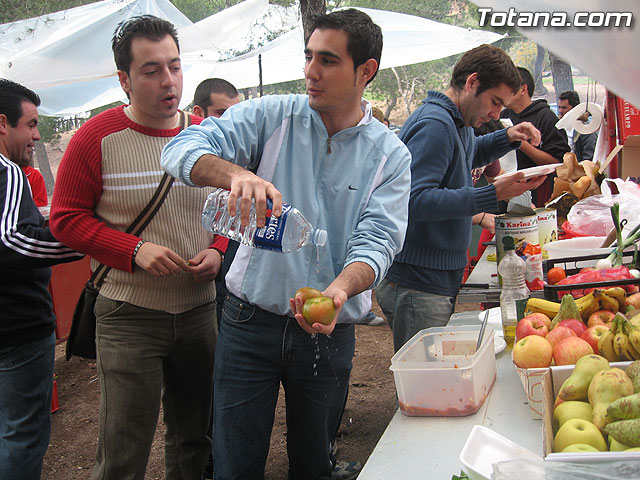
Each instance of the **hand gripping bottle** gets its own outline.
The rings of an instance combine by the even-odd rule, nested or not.
[[[502,278],[502,285],[500,297],[500,306],[504,338],[507,344],[508,348],[512,348],[515,338],[515,331],[517,323],[524,315],[525,308],[530,295],[530,292],[525,283],[525,277],[526,263],[515,252],[515,243],[513,237],[506,236],[502,239],[504,247],[505,255],[498,266],[498,271]]]
[[[265,227],[257,228],[256,223],[255,202],[251,207],[249,225],[245,228],[241,229],[240,210],[240,199],[238,199],[236,215],[231,217],[227,206],[229,191],[219,187],[208,196],[202,211],[202,224],[205,229],[216,234],[224,236],[248,246],[286,253],[293,252],[309,244],[324,246],[327,238],[327,232],[313,227],[298,210],[290,205],[283,203],[281,217],[271,216],[272,200],[267,198],[267,215]]]

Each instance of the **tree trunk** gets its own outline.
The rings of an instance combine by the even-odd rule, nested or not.
[[[560,94],[566,91],[574,89],[573,80],[571,70],[571,66],[567,63],[560,59],[550,52],[549,55],[555,91],[556,103]]]
[[[300,9],[303,25],[305,44],[307,39],[310,34],[311,22],[311,16],[318,14],[324,14],[326,11],[326,0],[300,0]]]
[[[545,96],[548,92],[542,81],[542,73],[545,54],[545,49],[539,45],[537,45],[537,53],[534,70],[534,76],[535,86],[534,91],[535,95],[541,96]]]
[[[397,95],[394,94],[390,99],[389,103],[386,108],[384,114],[387,119],[389,118],[391,113],[397,104]]]
[[[37,141],[35,144],[36,157],[38,162],[38,166],[40,171],[43,176],[48,196],[52,195],[54,187],[54,179],[51,168],[49,163],[47,154],[44,145],[41,141]]]

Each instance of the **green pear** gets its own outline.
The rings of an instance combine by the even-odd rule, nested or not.
[[[595,425],[588,421],[581,419],[576,418],[566,421],[555,435],[553,447],[553,452],[561,452],[570,445],[579,444],[588,444],[600,451],[607,451],[607,446],[603,436],[599,429]]]
[[[619,442],[614,438],[610,435],[608,436],[609,446],[609,451],[621,451],[628,450],[630,447]]]
[[[640,447],[640,419],[634,419],[630,420],[621,420],[610,423],[605,427],[605,432],[615,439],[619,442],[630,447]]]
[[[634,388],[634,393],[640,393],[640,360],[635,360],[629,365],[625,371],[627,375],[632,381]]]
[[[598,449],[588,444],[574,444],[566,447],[561,453],[574,453],[595,452],[601,452]]]
[[[575,418],[579,418],[590,422],[592,418],[592,408],[589,403],[580,401],[566,401],[556,407],[553,412],[553,416],[554,430],[556,431],[567,421]]]
[[[610,367],[608,360],[601,356],[593,354],[591,355],[586,355],[578,359],[571,374],[563,383],[558,393],[558,398],[563,401],[572,400],[587,400],[588,396],[588,391],[589,385],[595,374],[600,371],[609,369]]]
[[[607,370],[600,371],[595,374],[588,388],[588,398],[593,410],[592,423],[597,426],[600,430],[604,431],[605,426],[610,423],[612,419],[607,412],[608,406],[614,401],[620,398],[630,395],[634,393],[633,384],[629,378],[623,370],[614,367]],[[612,435],[617,439],[620,440],[616,435]]]

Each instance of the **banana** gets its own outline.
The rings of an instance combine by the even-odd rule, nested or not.
[[[618,331],[614,336],[613,342],[614,350],[618,357],[620,361],[628,361],[637,359],[637,353],[633,347],[627,334],[622,331]]]
[[[600,304],[595,297],[593,292],[590,292],[589,294],[576,300],[576,304],[577,304],[582,320],[586,322],[591,314],[592,314],[600,309]]]
[[[609,331],[605,332],[600,338],[598,342],[598,346],[599,354],[605,358],[609,361],[618,361],[618,356],[615,350],[614,345],[614,338],[617,331],[617,322],[615,318]]]
[[[604,289],[604,293],[609,297],[615,298],[618,302],[619,305],[624,305],[627,296],[624,288],[620,287],[612,287]]]
[[[638,318],[638,321],[627,321],[625,325],[627,335],[628,335],[631,344],[637,355],[634,359],[640,359],[640,318]]]
[[[617,313],[619,309],[619,303],[617,299],[612,297],[608,296],[604,291],[595,289],[594,296],[598,299],[601,309],[606,310],[612,311],[613,313]]]
[[[615,334],[610,331],[604,333],[600,338],[598,342],[598,346],[599,354],[611,362],[618,361],[618,357],[615,351],[613,342]]]
[[[560,303],[559,303],[544,299],[531,297],[528,301],[526,308],[526,313],[542,313],[546,315],[552,320],[558,312],[560,308]]]

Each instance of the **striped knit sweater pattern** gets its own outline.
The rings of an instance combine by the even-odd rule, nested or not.
[[[198,284],[188,272],[166,277],[154,277],[142,269],[132,267],[132,254],[140,238],[170,248],[187,261],[211,245],[214,237],[201,226],[201,209],[211,188],[191,188],[176,180],[157,214],[139,237],[123,233],[145,206],[155,191],[163,174],[159,161],[162,148],[181,129],[156,130],[141,126],[128,118],[122,107],[116,107],[100,114],[84,124],[72,138],[60,166],[51,210],[52,228],[62,241],[92,257],[92,270],[101,262],[112,267],[99,293],[110,299],[127,302],[141,307],[178,314],[214,300],[215,296],[215,283]]]

